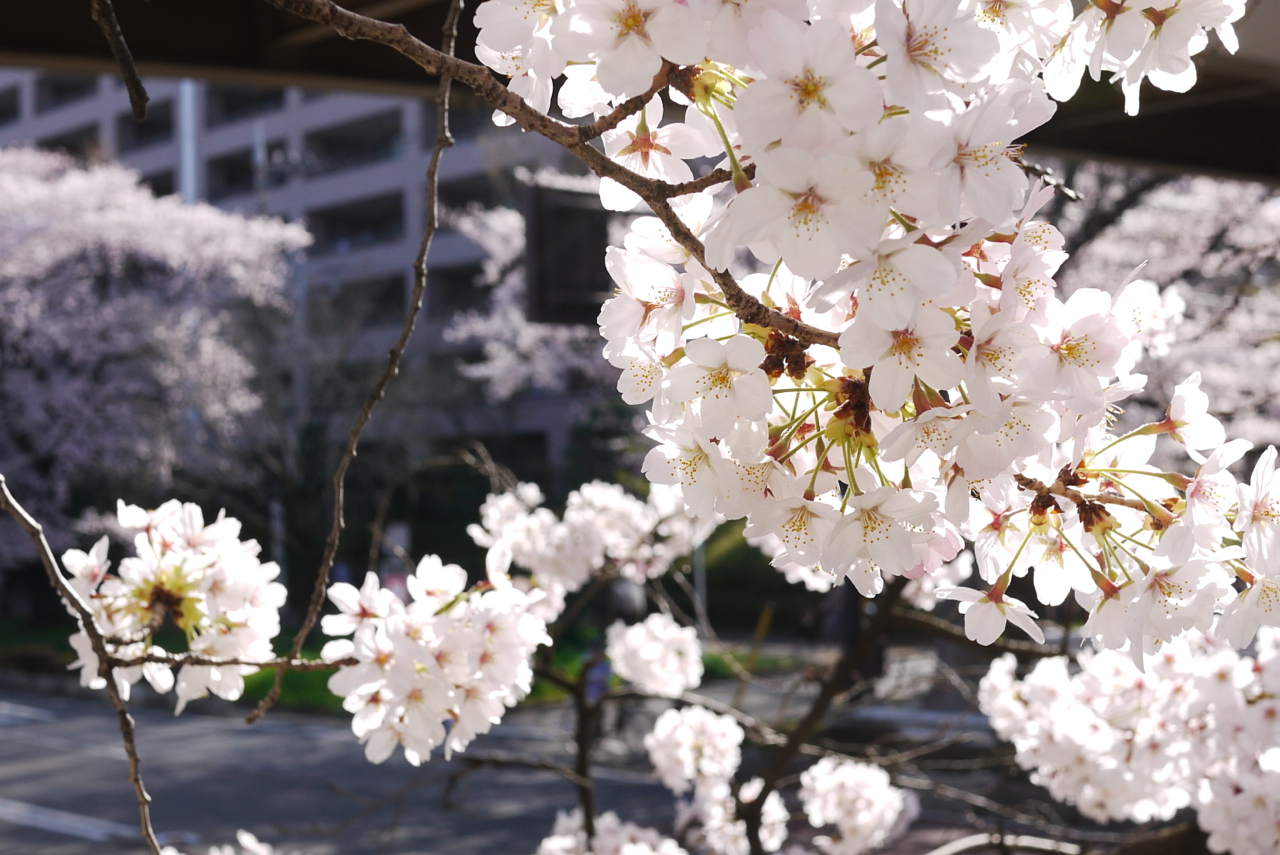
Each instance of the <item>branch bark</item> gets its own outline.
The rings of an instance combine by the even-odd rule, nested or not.
[[[136,747],[135,724],[121,695],[115,680],[112,665],[112,657],[107,648],[104,636],[87,604],[63,577],[40,524],[19,505],[10,492],[4,476],[0,474],[0,510],[10,515],[28,535],[36,549],[51,584],[75,613],[89,638],[98,661],[98,676],[105,680],[107,693],[116,713],[129,765],[129,779],[134,790],[139,810],[140,835],[154,855],[161,855],[161,849],[152,826],[149,809],[151,798],[146,790],[140,771],[140,758]]]
[[[372,41],[392,48],[431,74],[455,80],[469,86],[482,101],[511,117],[522,129],[541,134],[575,155],[598,176],[611,178],[639,195],[667,227],[675,240],[706,268],[703,245],[673,211],[668,200],[703,185],[695,182],[678,185],[641,176],[614,162],[590,144],[593,139],[640,109],[634,97],[589,125],[568,125],[538,112],[503,86],[485,66],[469,63],[435,49],[411,35],[405,27],[356,14],[329,0],[264,0],[275,7],[333,29],[346,38]],[[712,276],[739,318],[746,323],[775,329],[806,344],[838,345],[838,334],[809,325],[769,308],[743,290],[728,272],[712,270]],[[671,68],[665,64],[655,79],[651,92],[659,90]],[[719,175],[706,186],[717,184]]]
[[[149,98],[114,12],[111,0],[92,0],[91,15],[102,31],[118,65],[129,96],[133,118],[138,122],[143,122],[146,117],[146,108]]]
[[[333,519],[306,616],[291,645],[288,660],[298,660],[305,639],[314,627],[325,600],[329,575],[334,563],[341,533],[344,528],[344,489],[346,473],[357,452],[359,438],[392,378],[396,376],[422,307],[428,272],[426,261],[439,221],[437,200],[439,164],[444,150],[454,144],[448,122],[449,77],[445,77],[437,93],[437,135],[427,173],[427,222],[414,267],[415,275],[410,307],[397,340],[389,353],[386,367],[370,392],[349,433],[348,440],[333,477]],[[460,62],[451,56],[456,41],[457,23],[465,0],[453,0],[444,27],[445,54],[433,50],[411,37],[402,25],[382,24],[360,16],[352,16],[391,30],[454,63]],[[270,691],[245,719],[252,725],[279,699],[284,672],[278,669]],[[304,4],[337,7],[332,4],[316,4],[303,0],[268,0],[281,8]]]

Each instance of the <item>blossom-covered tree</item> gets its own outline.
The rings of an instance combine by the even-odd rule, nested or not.
[[[25,149],[0,150],[0,411],[0,471],[50,526],[52,539],[65,543],[85,505],[127,489],[160,495],[170,489],[175,471],[230,488],[262,477],[250,464],[252,452],[278,442],[279,425],[257,419],[263,398],[258,366],[275,362],[282,320],[287,316],[287,254],[309,243],[303,228],[268,219],[247,220],[206,205],[186,206],[177,197],[155,198],[132,171],[105,163],[81,168],[65,156]],[[0,552],[6,564],[31,554],[25,540],[6,527]]]
[[[563,815],[539,848],[548,855],[700,851],[730,855],[779,851],[794,829],[782,794],[802,757],[823,755],[797,778],[807,821],[833,831],[810,842],[824,852],[856,854],[886,841],[915,813],[904,774],[915,754],[853,757],[814,735],[837,704],[857,691],[877,638],[895,621],[1044,655],[1042,610],[1074,597],[1108,680],[1083,682],[1079,704],[1101,710],[1094,720],[1052,702],[1072,690],[1059,663],[1021,686],[1051,697],[1022,699],[1006,661],[983,692],[1014,740],[1062,721],[1086,723],[1082,751],[1022,755],[1048,781],[1058,766],[1131,766],[1100,779],[1127,785],[1147,770],[1134,748],[1200,752],[1162,802],[1126,788],[1095,816],[1162,816],[1192,788],[1219,788],[1197,798],[1211,846],[1243,855],[1277,849],[1280,822],[1232,829],[1226,817],[1248,807],[1266,819],[1280,811],[1272,756],[1249,751],[1280,742],[1269,702],[1274,629],[1280,622],[1280,492],[1274,447],[1261,452],[1246,484],[1231,471],[1252,444],[1226,435],[1195,375],[1182,379],[1148,422],[1122,429],[1115,409],[1145,386],[1136,364],[1158,341],[1167,307],[1155,289],[1126,272],[1061,293],[1055,278],[1067,258],[1063,234],[1041,216],[1055,193],[1023,170],[1019,138],[1049,120],[1087,72],[1121,85],[1132,113],[1144,83],[1185,90],[1211,34],[1233,51],[1239,0],[1181,0],[1163,9],[1107,0],[1076,11],[1064,0],[960,3],[953,0],[769,0],[760,6],[657,0],[486,1],[477,14],[480,59],[512,81],[507,90],[485,69],[429,47],[405,30],[321,0],[267,0],[347,36],[385,43],[441,77],[466,83],[508,120],[565,146],[601,178],[601,203],[620,210],[641,201],[651,209],[603,259],[618,288],[599,320],[623,400],[646,407],[653,447],[643,467],[654,487],[646,502],[605,484],[584,485],[557,516],[526,486],[490,497],[471,536],[488,550],[483,582],[426,556],[403,603],[378,583],[325,585],[342,526],[341,484],[363,426],[397,369],[422,296],[435,208],[419,260],[414,307],[356,424],[335,477],[335,519],[306,621],[285,658],[262,659],[261,641],[275,633],[273,573],[226,517],[208,525],[190,506],[120,507],[120,526],[136,529],[136,554],[111,575],[98,553],[65,553],[61,566],[7,490],[3,502],[41,546],[47,573],[79,620],[82,678],[109,691],[130,751],[144,835],[157,853],[123,694],[136,678],[234,697],[240,668],[336,668],[331,679],[371,760],[462,750],[529,690],[535,668],[571,693],[579,725],[574,768],[579,810]],[[569,614],[567,596],[611,575],[649,583],[718,518],[743,518],[791,579],[850,585],[877,603],[864,635],[817,679],[813,702],[785,731],[694,695],[696,649],[658,585],[651,586],[664,614],[610,632],[608,653],[635,688],[592,696],[586,678],[546,667],[547,624]],[[599,811],[591,781],[590,723],[604,705],[630,693],[677,698],[690,708],[663,715],[645,747],[672,792],[692,792],[670,836]],[[1176,677],[1183,645],[1205,685],[1147,698],[1146,680]],[[168,614],[189,626],[190,651],[155,651],[151,632]],[[958,601],[964,628],[907,610],[906,598]],[[319,661],[298,656],[326,598],[340,610],[320,623],[332,640]],[[1175,722],[1224,721],[1237,730],[1202,742],[1169,735]],[[1132,691],[1140,709],[1117,721],[1096,687]],[[747,738],[769,749],[759,776],[742,773],[740,747]],[[687,161],[714,154],[721,166],[696,178]],[[977,558],[972,588],[962,584],[966,541]],[[554,81],[562,76],[557,103],[572,125],[548,115]],[[429,186],[448,137],[443,110]],[[1258,639],[1253,666],[1233,651]],[[1011,623],[1035,641],[1003,639]],[[1155,465],[1157,447],[1179,465]]]

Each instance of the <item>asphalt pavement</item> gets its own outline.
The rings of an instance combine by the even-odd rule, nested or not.
[[[134,705],[142,772],[153,799],[153,825],[163,838],[190,855],[204,855],[210,845],[234,842],[236,829],[245,828],[287,855],[425,855],[430,852],[475,855],[529,855],[551,828],[557,811],[576,806],[576,789],[554,771],[516,766],[470,766],[465,759],[479,752],[510,760],[543,756],[568,763],[573,717],[567,705],[525,706],[512,711],[460,758],[412,767],[399,754],[380,766],[370,765],[349,729],[349,719],[274,711],[252,727],[242,721],[245,710],[223,703],[197,702],[180,717],[148,703]],[[132,855],[146,852],[137,835],[137,812],[116,720],[103,693],[88,694],[60,682],[27,690],[0,683],[0,855]],[[624,819],[670,831],[675,800],[653,775],[641,743],[666,701],[628,701],[623,724],[607,719],[594,768],[599,813],[613,809]],[[734,680],[709,684],[698,691],[726,703],[736,699],[749,714],[768,720],[798,716],[814,689],[792,675],[740,688]],[[918,853],[970,832],[959,813],[922,824],[888,851],[899,855]]]
[[[134,709],[144,779],[153,798],[153,823],[165,840],[202,855],[209,845],[232,842],[237,829],[244,828],[286,850],[315,855],[454,853],[509,855],[532,852],[551,828],[557,810],[575,805],[575,789],[555,772],[517,767],[481,767],[455,780],[449,807],[441,800],[448,779],[467,768],[460,762],[437,761],[416,769],[398,756],[379,766],[369,764],[344,720],[275,712],[251,727],[238,716],[187,714],[177,718],[161,709]],[[0,855],[131,855],[145,851],[136,834],[137,812],[114,714],[104,699],[70,698],[0,690]],[[638,822],[669,826],[673,815],[671,795],[644,770],[600,768],[597,786],[601,807]],[[500,725],[480,748],[506,757],[548,754],[564,756],[565,745],[553,724],[562,713],[551,709]]]

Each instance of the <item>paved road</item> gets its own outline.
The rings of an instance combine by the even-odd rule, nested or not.
[[[138,738],[156,829],[191,855],[204,855],[209,845],[231,842],[240,827],[288,851],[316,855],[420,855],[428,853],[479,855],[527,855],[550,830],[557,810],[575,806],[576,790],[554,772],[528,768],[480,767],[458,780],[448,808],[442,802],[447,781],[465,766],[437,760],[417,770],[398,756],[378,767],[368,763],[344,719],[274,712],[253,727],[243,724],[243,710],[175,716],[162,709],[136,707]],[[135,833],[137,815],[115,718],[104,697],[66,697],[0,687],[0,855],[133,855],[144,851]],[[625,819],[669,829],[674,811],[672,795],[654,779],[640,741],[666,702],[632,702],[624,735],[602,739],[596,771],[598,811],[615,810]],[[572,721],[568,708],[543,707],[517,709],[473,748],[506,756],[551,756],[567,762]],[[808,700],[813,688],[785,679],[751,686],[741,699],[745,710],[760,718],[795,716]],[[935,827],[919,827],[891,849],[897,855],[922,852],[967,832],[960,812],[935,816]],[[700,691],[727,703],[737,692],[734,680],[706,685]]]
[[[574,805],[574,789],[554,772],[520,768],[485,768],[463,777],[453,792],[453,809],[441,806],[443,781],[462,766],[438,762],[417,770],[398,757],[379,767],[368,764],[344,721],[275,713],[251,728],[239,718],[189,714],[176,718],[161,710],[134,710],[145,779],[154,799],[154,826],[176,838],[198,838],[202,845],[186,847],[201,854],[208,844],[231,842],[236,828],[247,828],[266,840],[312,855],[380,853],[464,853],[511,855],[531,852],[550,829],[557,809]],[[105,702],[0,691],[0,855],[131,855],[142,850],[136,840],[100,840],[114,832],[132,831],[137,816],[114,716]],[[671,796],[645,772],[603,768],[598,785],[601,809],[612,809],[638,822],[670,824],[673,809]],[[548,754],[564,749],[552,726],[561,714],[553,711],[519,716],[486,741],[488,750]]]

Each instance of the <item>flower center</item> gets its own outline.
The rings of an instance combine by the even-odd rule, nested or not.
[[[982,4],[982,9],[976,16],[979,22],[990,24],[1003,25],[1006,23],[1006,14],[1009,4],[1006,0],[993,0]]]
[[[638,8],[635,3],[628,0],[617,14],[615,18],[619,31],[619,37],[634,34],[642,36],[647,36],[645,29],[647,14]]]
[[[920,350],[918,338],[909,330],[900,330],[893,333],[894,340],[889,353],[900,360],[915,362]]]
[[[792,196],[795,202],[789,216],[793,224],[809,226],[814,218],[818,216],[821,207],[825,201],[812,187],[807,190]]]
[[[813,104],[821,108],[825,108],[826,100],[823,94],[826,84],[826,78],[816,77],[810,69],[806,69],[803,75],[791,78],[786,82],[793,90],[802,110],[806,109]]]

